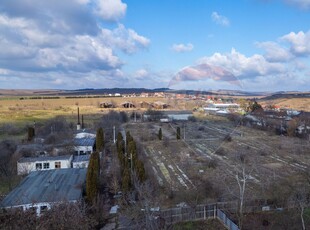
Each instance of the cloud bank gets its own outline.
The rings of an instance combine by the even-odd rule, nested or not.
[[[206,81],[211,79],[218,82],[228,82],[228,83],[241,86],[244,81],[251,84],[259,79],[261,85],[262,78],[268,83],[269,79],[281,79],[282,83],[289,81],[300,82],[308,80],[302,80],[308,76],[306,71],[310,68],[307,64],[303,63],[303,59],[310,56],[310,31],[306,32],[301,31],[297,33],[291,32],[281,37],[276,41],[256,42],[255,45],[265,51],[265,54],[255,54],[251,56],[247,56],[232,48],[230,53],[214,53],[213,55],[203,57],[197,60],[195,65],[187,66],[181,69],[175,74],[170,82],[170,85],[176,85],[188,81]]]
[[[121,72],[121,67],[125,64],[117,53],[120,51],[126,54],[133,54],[143,49],[147,49],[150,43],[149,39],[139,34],[135,31],[119,23],[115,24],[114,29],[109,29],[102,26],[101,20],[112,22],[116,21],[122,18],[126,14],[127,5],[120,0],[70,0],[64,1],[56,0],[52,1],[30,0],[18,0],[14,1],[5,1],[0,4],[0,32],[1,36],[0,43],[1,50],[0,55],[0,69],[5,70],[0,72],[0,82],[4,79],[9,79],[18,82],[18,79],[25,79],[25,75],[30,75],[29,80],[44,82],[47,75],[53,79],[57,74],[65,79],[64,75],[73,76],[73,82],[96,72],[102,78],[107,78],[110,76],[117,79],[120,75],[115,73]],[[58,85],[62,81],[58,78],[51,81],[51,88]]]

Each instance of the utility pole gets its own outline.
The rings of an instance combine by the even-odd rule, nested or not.
[[[115,126],[113,126],[113,141],[114,145],[116,141],[115,138]]]

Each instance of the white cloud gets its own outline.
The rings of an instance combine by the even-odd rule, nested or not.
[[[289,50],[285,48],[280,46],[278,43],[272,42],[260,42],[255,44],[260,48],[264,49],[265,51],[264,57],[265,57],[267,61],[274,62],[283,62],[291,60],[293,57],[293,56],[289,51]]]
[[[200,58],[199,63],[205,63],[222,67],[229,71],[237,77],[242,78],[249,78],[259,76],[263,76],[276,73],[280,73],[285,71],[285,66],[280,63],[276,63],[268,62],[262,55],[254,54],[253,56],[247,57],[245,55],[238,52],[233,48],[230,53],[223,54],[219,53],[216,53],[209,57]]]
[[[211,79],[219,81],[225,81],[229,82],[233,84],[239,84],[239,82],[237,78],[230,72],[219,66],[214,65],[206,63],[200,63],[200,64],[193,66],[188,66],[180,70],[172,79],[169,84],[169,86],[170,86],[186,81],[199,81],[209,79]]]
[[[176,52],[188,52],[193,50],[194,46],[190,43],[186,44],[173,44],[172,46],[172,50]]]
[[[229,26],[230,24],[230,22],[228,18],[224,16],[219,14],[216,12],[212,12],[211,17],[214,22],[220,25],[225,26]]]
[[[130,54],[137,52],[138,50],[142,48],[143,49],[148,47],[151,41],[147,38],[137,34],[134,30],[130,29],[126,29],[124,25],[120,24],[119,24],[117,28],[113,30],[103,29],[102,31],[102,35],[103,41],[111,47],[120,49],[124,52]]]
[[[97,5],[97,14],[103,18],[103,19],[112,21],[116,21],[125,16],[127,7],[127,4],[124,3],[120,0],[98,0],[96,1]]]
[[[134,76],[135,78],[140,80],[143,79],[149,75],[148,71],[144,69],[141,69],[137,70],[134,74]]]
[[[0,49],[0,85],[5,88],[10,83],[12,88],[18,82],[24,82],[36,88],[45,85],[52,87],[59,85],[63,88],[82,87],[85,81],[77,81],[82,78],[94,86],[98,86],[103,82],[111,81],[111,86],[123,83],[126,79],[121,69],[124,63],[117,54],[118,50],[131,54],[148,47],[150,43],[149,39],[128,28],[121,24],[109,24],[113,29],[102,28],[102,24],[98,23],[98,17],[96,9],[105,14],[104,19],[109,20],[116,20],[124,16],[127,6],[119,0],[107,0],[103,1],[95,0],[69,0],[65,1],[57,0],[52,1],[30,0],[17,0],[13,1],[4,1],[0,7]]]
[[[309,30],[306,34],[302,31],[298,32],[299,33],[292,32],[280,38],[283,40],[289,42],[290,46],[290,50],[292,53],[293,54],[297,56],[306,56],[310,55],[310,32]]]

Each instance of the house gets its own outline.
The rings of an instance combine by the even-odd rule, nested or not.
[[[192,111],[182,110],[184,111],[163,111],[163,115],[169,119],[171,121],[185,121],[189,119],[189,117],[193,116],[193,115]]]
[[[185,110],[183,111],[159,111],[158,110],[159,114],[149,115],[151,114],[144,114],[143,117],[144,120],[149,120],[151,116],[156,117],[155,119],[159,119],[162,122],[177,121],[184,121],[189,120],[189,117],[193,116],[193,115],[192,111],[189,111]],[[152,121],[152,118],[151,119]]]
[[[78,132],[75,134],[75,138],[96,138],[96,134],[89,132],[88,133],[85,129],[83,130],[82,130]]]
[[[165,96],[164,92],[155,92],[154,95],[154,97],[163,97],[161,98],[165,97]]]
[[[90,155],[80,155],[78,156],[74,156],[73,159],[72,164],[72,168],[88,168],[89,161],[90,159]]]
[[[93,152],[95,148],[95,144],[96,138],[94,137],[83,137],[81,138],[74,138],[74,147],[75,155],[84,155],[93,153]]]
[[[17,165],[17,174],[20,175],[29,174],[30,172],[37,171],[43,171],[47,170],[58,169],[71,168],[71,164],[73,157],[72,155],[64,155],[60,156],[49,156],[29,157],[24,157],[18,160]]]
[[[50,210],[52,206],[62,202],[76,202],[82,199],[83,189],[85,184],[87,169],[85,168],[69,168],[67,169],[41,171],[36,171],[31,173],[14,189],[4,198],[0,204],[0,207],[5,208],[20,208],[25,211],[25,210],[32,209],[39,216],[46,210]]]

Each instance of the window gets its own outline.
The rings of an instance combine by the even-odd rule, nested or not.
[[[61,162],[55,162],[55,169],[57,169],[61,168]]]
[[[48,210],[48,207],[46,206],[40,206],[40,214],[42,214]]]
[[[44,163],[43,166],[44,169],[49,169],[50,168],[49,163]]]
[[[41,170],[42,168],[42,163],[36,163],[36,170]]]
[[[87,154],[83,151],[80,151],[80,155],[85,155]]]

